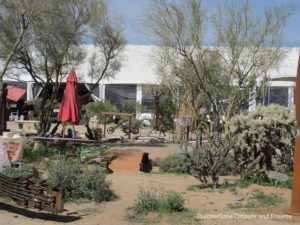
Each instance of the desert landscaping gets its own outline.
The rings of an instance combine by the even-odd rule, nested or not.
[[[284,209],[289,208],[291,197],[291,189],[278,185],[277,187],[254,184],[246,185],[245,187],[237,185],[220,187],[218,189],[206,188],[197,188],[200,184],[198,180],[189,174],[161,172],[159,169],[159,162],[171,155],[183,153],[180,144],[170,143],[165,143],[158,146],[120,146],[112,147],[105,151],[105,155],[112,155],[117,154],[119,159],[119,163],[111,164],[113,173],[107,175],[107,179],[111,184],[111,190],[117,195],[115,199],[107,202],[95,203],[88,200],[81,199],[73,201],[66,201],[64,206],[65,210],[61,213],[57,215],[33,209],[18,207],[9,199],[5,198],[1,198],[1,223],[6,224],[14,224],[18,223],[23,225],[46,224],[85,224],[98,225],[102,224],[109,225],[118,224],[122,225],[129,224],[250,224],[296,224],[300,223],[299,218],[290,216],[284,213]],[[136,213],[133,207],[136,200],[141,190],[155,192],[175,191],[181,194],[185,200],[183,211],[163,213],[162,212]],[[153,164],[152,170],[146,173],[138,170],[137,162],[134,156],[137,152],[147,152]],[[220,176],[220,184],[239,182],[240,176]],[[46,169],[46,164],[41,161],[36,161],[35,165],[41,173],[45,173]],[[274,196],[262,204],[255,196],[258,192],[264,196]],[[257,205],[246,205],[252,202],[258,202]],[[9,124],[14,130],[14,123]],[[149,132],[149,129],[144,129],[145,133]],[[78,126],[77,130],[83,129]]]

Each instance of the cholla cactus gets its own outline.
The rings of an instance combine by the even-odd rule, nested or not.
[[[233,135],[237,137],[236,143],[234,147],[234,156],[237,170],[245,177],[253,177],[259,175],[265,175],[268,170],[274,169],[275,163],[280,166],[275,169],[292,169],[292,165],[293,151],[296,132],[296,128],[294,110],[277,105],[271,105],[267,107],[263,106],[259,106],[256,110],[245,115],[238,116],[232,119],[230,128]]]

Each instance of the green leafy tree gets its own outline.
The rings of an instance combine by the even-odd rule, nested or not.
[[[87,113],[88,117],[98,116],[96,117],[100,120],[99,121],[103,123],[104,121],[104,116],[101,114],[104,112],[115,112],[117,111],[116,106],[112,104],[109,100],[103,100],[105,101],[101,101],[90,103],[84,106],[85,111],[86,109],[86,115]]]
[[[38,134],[42,135],[46,134],[50,127],[53,110],[59,99],[57,98],[62,82],[71,68],[86,60],[89,65],[89,70],[87,74],[81,74],[90,78],[92,84],[89,90],[91,93],[103,77],[113,76],[120,68],[119,55],[125,43],[121,30],[120,20],[110,16],[108,9],[104,1],[100,0],[81,0],[77,1],[69,0],[64,1],[54,0],[37,1],[37,8],[41,9],[38,19],[33,19],[30,28],[24,37],[24,40],[15,51],[14,57],[12,59],[12,66],[18,70],[12,75],[19,74],[29,74],[34,82],[42,89],[40,109],[38,111],[43,112],[38,115],[39,124],[38,129]],[[92,52],[88,52],[80,46],[86,40],[92,41],[96,49]],[[10,33],[17,33],[19,28],[15,26],[10,26],[5,34],[8,40],[10,37]],[[14,78],[21,79],[20,75]],[[18,5],[21,9],[22,5]]]
[[[38,6],[40,0],[34,0],[29,2],[24,0],[2,0],[0,3],[0,9],[1,7],[0,16],[0,58],[3,62],[2,67],[0,70],[0,99],[2,99],[3,91],[3,81],[4,77],[9,69],[10,69],[10,65],[21,46],[27,44],[29,40],[27,39],[25,40],[26,35],[29,31],[34,20],[38,19],[42,10]]]
[[[266,9],[264,15],[257,15],[252,9],[249,1],[238,2],[218,1],[218,7],[214,17],[209,17],[201,0],[188,0],[180,2],[175,2],[167,0],[153,0],[151,8],[147,12],[147,23],[160,46],[156,54],[158,58],[158,68],[163,83],[169,90],[177,101],[192,112],[195,118],[205,124],[200,109],[203,105],[208,109],[213,111],[214,129],[214,135],[209,137],[209,145],[203,149],[199,149],[193,154],[188,156],[195,171],[194,175],[202,182],[217,187],[220,169],[235,142],[229,129],[229,123],[232,117],[243,109],[253,99],[257,98],[257,81],[263,81],[271,69],[279,65],[286,52],[281,48],[283,37],[283,29],[290,15],[291,9],[285,6],[273,6]],[[221,115],[223,115],[224,133],[222,137],[217,135]],[[211,46],[203,46],[208,37],[213,42]],[[212,32],[207,32],[206,27],[209,23]],[[209,37],[209,33],[215,35]]]

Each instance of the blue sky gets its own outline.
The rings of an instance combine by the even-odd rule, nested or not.
[[[106,0],[108,4],[110,9],[117,12],[122,16],[124,23],[124,34],[127,39],[129,44],[152,44],[150,39],[147,38],[143,32],[144,29],[142,21],[143,17],[143,13],[149,4],[150,0]],[[290,19],[285,29],[285,46],[295,46],[300,47],[300,0],[292,0],[297,6],[296,10]],[[249,0],[255,12],[263,12],[264,8],[275,3],[279,3],[290,2],[287,0]],[[212,1],[207,0],[211,3]]]

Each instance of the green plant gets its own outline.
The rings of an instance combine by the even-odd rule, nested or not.
[[[76,183],[78,176],[78,175],[81,171],[82,168],[80,163],[78,160],[72,159],[71,158],[65,159],[61,157],[57,160],[50,163],[48,167],[49,177],[49,181],[55,185],[59,185],[65,178],[65,177],[69,177],[71,181],[69,184],[68,189],[71,190],[75,188],[76,188]]]
[[[174,212],[172,211],[178,212],[183,210],[184,201],[185,201],[182,195],[182,194],[179,193],[174,191],[169,191],[165,193],[163,197],[164,201],[163,201],[164,206],[162,207],[168,212]]]
[[[274,169],[274,161],[283,169],[291,171],[293,166],[293,151],[296,132],[295,117],[293,110],[277,105],[271,105],[267,107],[261,106],[256,108],[256,110],[245,115],[238,116],[232,119],[231,124],[231,133],[236,136],[237,141],[233,147],[235,160],[234,160],[236,169],[244,178],[259,177],[265,177],[268,170]]]
[[[174,128],[174,126],[173,119],[176,112],[176,109],[175,104],[171,96],[170,95],[172,94],[168,94],[168,97],[161,101],[160,106],[159,112],[160,116],[164,119],[164,126],[166,130],[173,130]]]
[[[25,141],[23,144],[23,159],[25,159],[31,162],[39,161],[43,159],[44,157],[48,157],[53,155],[57,153],[58,151],[58,149],[57,148],[52,146],[48,147],[42,144],[37,147],[38,148],[34,148],[34,142],[29,141]]]
[[[98,121],[102,123],[104,122],[104,116],[101,114],[104,112],[114,112],[117,110],[115,105],[114,105],[108,100],[103,100],[105,101],[100,101],[89,103],[83,107],[86,111],[86,113],[89,117],[98,116],[96,117],[100,120]]]
[[[110,189],[110,183],[106,181],[106,175],[103,170],[97,167],[87,168],[82,165],[78,160],[70,159],[65,159],[61,158],[56,161],[51,163],[48,168],[49,175],[49,179],[55,186],[61,183],[65,177],[69,177],[70,181],[66,189],[65,198],[67,200],[88,199],[97,202],[107,201],[116,197]]]
[[[98,167],[95,166],[91,169],[86,169],[78,176],[77,183],[78,187],[75,192],[80,197],[82,196],[83,198],[95,200],[93,201],[98,202],[107,201],[112,199],[115,197],[113,193],[110,189],[110,183],[106,181],[106,175],[103,170]]]
[[[254,204],[255,207],[264,207],[273,206],[281,203],[284,202],[284,199],[276,194],[274,194],[268,195],[260,191],[258,191],[254,193],[254,199],[256,202]]]
[[[274,206],[284,202],[284,199],[281,197],[275,194],[268,195],[260,191],[256,191],[252,194],[254,195],[253,199],[249,199],[246,204],[238,203],[232,204],[228,204],[228,207],[231,209],[246,208],[251,209],[249,208],[254,208],[265,207]]]
[[[134,119],[132,122],[132,126],[136,128],[141,128],[143,124],[143,121],[142,120],[138,120]]]
[[[121,109],[119,109],[123,112],[132,113],[140,112],[143,111],[146,107],[144,106],[140,103],[135,100],[129,99],[125,99],[127,100],[122,101],[120,105]]]
[[[22,176],[27,176],[32,174],[32,170],[25,170],[20,168],[16,168],[8,167],[3,170],[3,172],[4,174],[11,178],[16,178]]]
[[[136,200],[135,199],[134,209],[139,213],[145,213],[153,211],[157,211],[159,208],[160,201],[159,200],[159,195],[157,194],[159,193],[147,191],[141,190],[140,191]]]
[[[183,156],[179,154],[171,154],[173,155],[169,155],[165,158],[160,161],[159,166],[159,171],[162,172],[180,173],[185,173],[187,172],[187,168],[184,166],[186,166],[184,162],[184,156]]]
[[[183,210],[184,203],[185,201],[183,197],[180,193],[172,191],[164,192],[166,193],[160,193],[153,191],[148,191],[140,190],[140,191],[136,200],[133,207],[136,212],[138,213],[159,212],[165,213],[168,212],[178,212]]]

